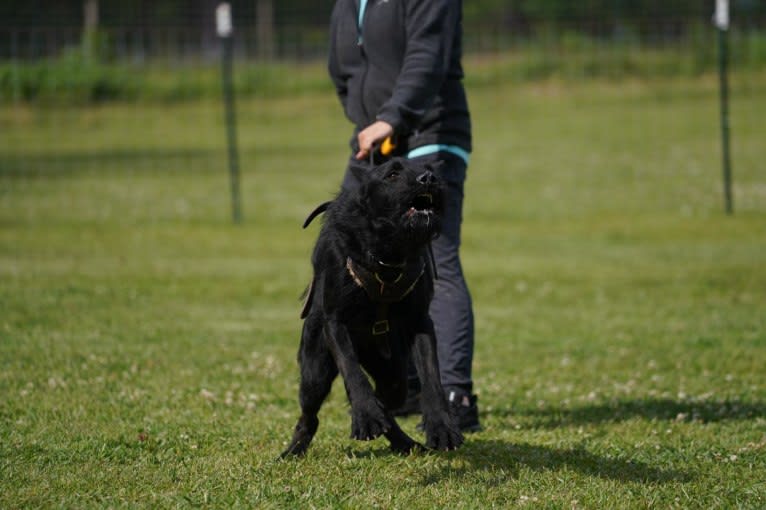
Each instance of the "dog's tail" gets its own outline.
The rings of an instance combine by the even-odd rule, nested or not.
[[[303,229],[307,228],[314,218],[320,214],[324,213],[332,203],[332,201],[328,201],[321,204],[312,211],[306,219],[303,224]]]

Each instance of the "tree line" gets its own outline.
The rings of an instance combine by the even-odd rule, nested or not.
[[[715,8],[715,0],[579,0],[465,0],[464,5],[465,22],[471,24],[503,24],[511,28],[520,28],[542,24],[580,25],[607,20],[618,24],[646,20],[690,22],[708,19]],[[76,26],[84,24],[87,11],[97,10],[99,23],[106,27],[140,25],[187,25],[202,24],[211,20],[218,0],[3,0],[0,4],[0,26]],[[327,23],[334,0],[229,0],[236,18],[246,24],[264,16],[276,25],[314,25]],[[766,3],[762,0],[731,0],[733,21],[765,20],[766,16]]]
[[[0,5],[0,59],[15,55],[22,46],[30,49],[20,52],[24,59],[58,54],[61,47],[71,47],[75,42],[83,47],[85,55],[108,55],[106,48],[138,40],[140,48],[132,53],[150,55],[162,44],[165,33],[183,31],[187,47],[195,47],[198,54],[211,55],[217,51],[218,44],[215,32],[215,11],[221,0],[1,0]],[[590,40],[661,43],[693,39],[701,26],[710,25],[716,0],[463,0],[467,50],[500,49],[519,41],[550,41],[563,36],[569,41]],[[301,58],[323,54],[327,23],[335,0],[228,0],[231,6],[240,49],[246,47],[247,54],[269,59],[294,55]],[[748,32],[766,32],[766,0],[730,0],[732,11],[732,25]],[[51,32],[66,31],[67,40],[64,46],[57,45],[61,37]],[[119,41],[113,30],[134,35]],[[42,30],[46,36],[34,36]],[[27,29],[31,35],[20,34]]]

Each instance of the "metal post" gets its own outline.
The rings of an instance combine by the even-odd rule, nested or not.
[[[99,18],[99,5],[98,0],[85,0],[83,9],[84,11],[84,19],[83,40],[82,47],[85,58],[90,60],[97,57],[98,50],[97,46]]]
[[[714,19],[718,30],[718,40],[719,66],[721,127],[723,178],[724,186],[725,213],[731,215],[733,212],[732,183],[732,176],[730,152],[729,98],[728,83],[728,42],[729,12],[728,0],[717,0]]]
[[[20,81],[19,62],[21,58],[18,46],[18,37],[16,29],[11,29],[11,50],[12,72],[12,78],[13,98],[14,104],[18,104],[21,99],[21,88]]]
[[[222,79],[228,149],[228,155],[233,222],[238,224],[242,222],[242,218],[240,194],[240,182],[239,161],[237,145],[236,124],[233,83],[232,77],[233,73],[233,47],[231,9],[229,3],[221,3],[216,10],[217,30],[218,35],[222,42],[223,49],[222,64]]]

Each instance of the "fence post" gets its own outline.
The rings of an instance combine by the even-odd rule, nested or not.
[[[728,43],[729,13],[729,0],[717,0],[714,20],[718,34],[718,56],[719,66],[721,127],[722,149],[722,157],[724,188],[725,212],[730,215],[733,213],[732,182],[732,175],[730,153],[729,97],[728,84]]]
[[[83,23],[82,48],[85,58],[89,60],[97,56],[98,50],[98,36],[99,14],[99,7],[98,0],[85,0],[83,6],[83,13],[84,19]]]
[[[216,12],[217,33],[222,42],[223,47],[222,64],[222,78],[228,150],[228,156],[231,192],[232,210],[232,215],[234,223],[238,224],[242,222],[240,191],[239,159],[237,147],[235,107],[232,74],[233,46],[231,8],[229,3],[224,2],[218,5]]]
[[[256,34],[257,54],[260,59],[271,61],[276,55],[274,7],[272,0],[257,0],[256,7]]]
[[[21,99],[21,88],[20,79],[19,62],[21,58],[19,54],[17,30],[15,28],[11,30],[11,55],[13,99],[14,104],[18,104]]]

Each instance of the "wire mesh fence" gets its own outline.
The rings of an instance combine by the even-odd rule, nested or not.
[[[63,2],[37,2],[37,9],[0,10],[0,102],[13,103],[43,100],[60,103],[147,99],[182,100],[214,97],[219,92],[216,73],[222,47],[214,32],[215,0],[188,2],[169,0],[151,8],[151,3],[135,1],[115,3],[80,0]],[[675,10],[665,7],[660,14],[630,12],[622,1],[610,8],[550,11],[514,9],[515,2],[495,9],[494,16],[480,16],[475,6],[466,6],[464,46],[467,55],[490,55],[506,59],[501,78],[520,81],[550,78],[693,76],[716,71],[715,33],[710,18],[712,7],[700,5]],[[327,53],[327,24],[332,1],[314,3],[258,1],[234,2],[234,56],[242,64],[235,83],[239,95],[291,93],[309,87],[321,89],[327,82],[279,65],[322,64]],[[740,1],[752,7],[733,19],[730,42],[733,70],[757,70],[766,67],[766,8]],[[100,6],[92,21],[83,18],[83,4]]]
[[[82,213],[89,217],[195,218],[228,210],[220,71],[221,46],[214,29],[215,0],[146,2],[99,2],[95,22],[82,14],[92,0],[28,2],[24,9],[14,1],[0,7],[0,137],[0,201],[9,214],[40,211],[16,203],[15,193],[23,188],[82,185],[89,193],[58,193],[52,203],[65,216],[75,195],[99,205]],[[474,5],[465,4],[464,35],[468,91],[556,80],[572,83],[594,79],[613,81],[640,79],[661,98],[664,85],[655,80],[683,78],[710,82],[716,67],[715,30],[711,23],[712,3],[698,3],[684,10],[667,8],[660,14],[636,12],[625,2],[611,2],[612,7],[564,11],[524,10],[525,2],[496,3],[495,16],[482,15]],[[347,134],[323,67],[327,48],[327,23],[333,2],[279,2],[262,1],[232,1],[235,29],[234,52],[236,60],[235,83],[243,125],[242,159],[246,173],[268,148],[262,139],[273,136],[272,147],[284,146],[267,125],[284,126],[267,117],[274,111],[261,111],[258,101],[284,101],[310,96],[336,115],[329,129],[304,146],[307,154],[292,155],[301,160],[318,151],[343,151]],[[733,16],[730,43],[733,71],[743,76],[734,82],[735,94],[759,98],[766,66],[766,10],[757,3],[738,2],[740,16]],[[739,109],[733,126],[754,124],[757,112]],[[766,155],[757,145],[748,147],[748,163]],[[203,186],[183,187],[190,174]],[[491,118],[479,122],[503,124],[507,119]],[[703,87],[703,93],[714,99],[714,91]],[[715,110],[713,99],[704,104]],[[711,158],[717,157],[711,140]],[[709,120],[715,126],[715,112]]]
[[[587,16],[531,19],[519,16],[479,17],[464,21],[465,45],[468,52],[498,52],[533,45],[559,51],[576,37],[594,44],[629,46],[635,49],[674,49],[678,51],[696,51],[711,29],[712,7],[679,13],[623,15],[613,12],[590,11]],[[148,16],[123,16],[113,12],[93,28],[101,56],[108,59],[141,62],[156,59],[190,62],[214,59],[219,53],[213,14],[217,1],[198,4],[195,10],[173,9],[177,14],[186,14],[168,19]],[[298,9],[282,10],[281,16],[269,15],[266,22],[256,16],[255,10],[243,8],[262,3],[253,1],[234,8],[236,34],[235,51],[240,58],[309,60],[325,58],[327,46],[327,28],[330,6],[320,9],[318,15],[310,16]],[[0,60],[26,60],[55,57],[72,48],[81,48],[89,28],[83,25],[82,15],[75,10],[60,20],[39,13],[35,16],[6,15],[0,18]],[[732,18],[732,30],[740,44],[738,53],[749,59],[764,56],[757,40],[766,28],[766,8]],[[180,5],[185,2],[169,2]]]

